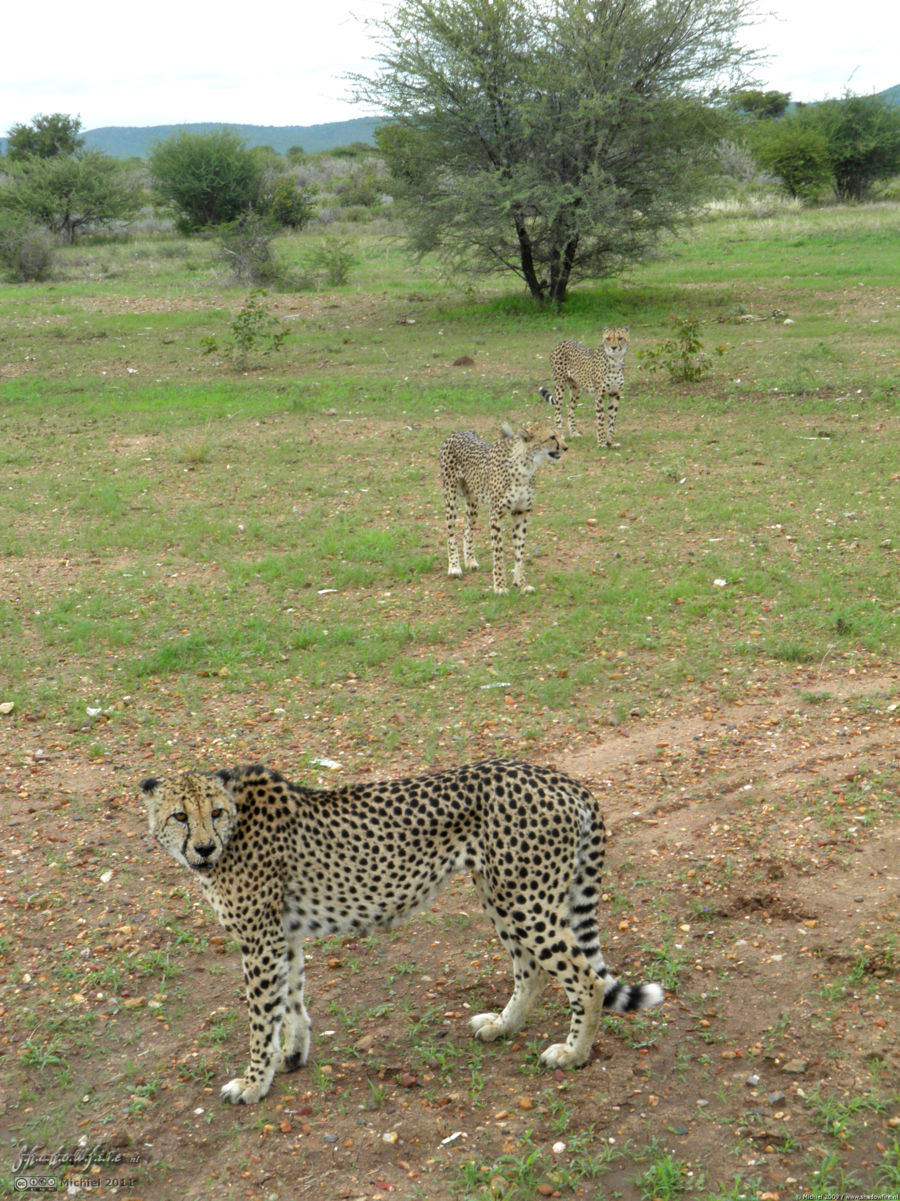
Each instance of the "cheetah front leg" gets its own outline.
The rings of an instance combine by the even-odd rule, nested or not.
[[[289,974],[286,941],[281,923],[273,918],[254,931],[253,941],[242,943],[241,949],[248,1010],[250,1021],[250,1063],[245,1073],[224,1085],[221,1090],[222,1097],[234,1103],[253,1104],[266,1095],[280,1060],[280,1039]]]
[[[619,395],[611,393],[607,394],[601,391],[598,395],[596,405],[597,445],[605,444],[607,448],[612,448],[619,399]],[[605,426],[605,435],[602,428],[604,424],[604,400],[606,401]]]
[[[528,511],[522,511],[513,514],[513,524],[512,528],[514,559],[513,576],[513,586],[524,592],[534,592],[533,586],[525,585],[524,574],[524,551],[528,520]]]

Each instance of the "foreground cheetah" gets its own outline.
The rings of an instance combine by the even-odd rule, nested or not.
[[[513,960],[514,990],[502,1013],[483,1013],[469,1019],[472,1032],[485,1042],[520,1030],[549,975],[561,984],[572,1010],[567,1041],[546,1047],[540,1063],[551,1068],[574,1068],[587,1061],[604,1008],[624,1012],[651,1007],[664,998],[658,984],[623,986],[607,969],[600,947],[597,906],[606,834],[596,802],[586,788],[554,769],[499,759],[400,780],[350,785],[327,791],[298,786],[260,765],[208,773],[192,772],[167,780],[147,779],[141,783],[152,833],[174,858],[195,873],[218,919],[240,942],[250,1021],[250,1063],[246,1073],[223,1086],[222,1095],[233,1102],[254,1103],[267,1094],[276,1070],[290,1071],[306,1063],[310,1047],[310,1021],[304,1002],[303,937],[386,928],[428,903],[446,877],[465,868],[471,872],[477,893]]]
[[[534,588],[525,585],[523,557],[528,518],[534,499],[536,470],[543,462],[559,459],[567,449],[563,438],[546,422],[527,423],[518,434],[505,422],[502,427],[500,441],[491,445],[469,430],[452,433],[443,443],[440,453],[440,469],[445,503],[448,538],[448,575],[462,576],[456,530],[457,506],[460,495],[465,499],[465,522],[463,544],[463,561],[466,569],[478,567],[473,545],[474,526],[479,504],[489,505],[494,593],[507,593],[501,520],[506,515],[511,515],[514,555],[513,586],[530,593]]]
[[[582,390],[594,396],[596,408],[596,429],[598,445],[612,446],[618,406],[624,385],[624,361],[628,346],[628,327],[611,328],[604,329],[600,346],[596,349],[591,349],[576,341],[566,340],[556,346],[550,357],[554,388],[553,395],[544,387],[539,388],[540,394],[554,406],[556,426],[562,432],[562,407],[566,386],[570,391],[567,418],[568,437],[579,436],[574,424],[575,405]],[[608,410],[606,414],[604,434],[604,396],[608,396]]]

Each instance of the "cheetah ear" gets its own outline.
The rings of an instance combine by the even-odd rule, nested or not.
[[[231,769],[224,768],[211,773],[212,778],[218,780],[228,794],[233,796],[233,787],[238,779],[240,773]]]
[[[151,798],[155,795],[162,782],[152,776],[141,781],[140,788],[145,797]]]
[[[515,431],[508,422],[503,422],[500,429],[501,435],[504,438],[511,439],[516,437]]]
[[[529,442],[534,440],[536,427],[535,423],[529,422],[522,426],[519,436],[524,442]]]

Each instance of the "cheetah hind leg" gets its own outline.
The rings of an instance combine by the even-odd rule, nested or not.
[[[602,1007],[613,1012],[630,1012],[655,1006],[665,998],[662,988],[656,983],[629,985],[622,984],[607,966],[601,949],[598,917],[599,887],[602,874],[605,840],[602,824],[596,822],[591,814],[587,814],[583,833],[578,865],[570,889],[568,903],[568,920],[581,952],[587,960],[591,970],[601,980],[603,987]]]
[[[513,992],[502,1012],[488,1012],[475,1015],[469,1019],[470,1030],[483,1042],[491,1042],[501,1037],[513,1034],[522,1028],[546,983],[547,976],[532,954],[517,944],[505,921],[490,903],[486,895],[483,881],[476,879],[476,889],[501,941],[507,946],[513,960],[514,986]]]
[[[575,426],[575,413],[576,405],[580,395],[579,389],[573,385],[570,387],[570,393],[567,412],[568,437],[575,438],[582,436]]]
[[[311,1022],[304,1002],[305,962],[301,941],[292,937],[290,933],[286,931],[288,943],[288,974],[282,1048],[281,1056],[276,1068],[277,1072],[291,1072],[305,1065],[309,1057],[311,1038]]]
[[[462,575],[462,569],[460,565],[456,526],[457,519],[458,485],[446,474],[442,479],[445,501],[445,513],[448,543],[448,577],[458,577]]]
[[[466,570],[476,570],[479,566],[474,549],[474,533],[478,510],[477,503],[470,497],[466,497],[466,503],[465,520],[463,540],[463,563]]]

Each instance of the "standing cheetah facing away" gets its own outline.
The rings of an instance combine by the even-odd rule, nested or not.
[[[534,499],[536,470],[542,463],[560,458],[567,448],[564,439],[546,422],[530,422],[517,433],[505,422],[501,428],[501,441],[491,445],[471,430],[453,432],[444,442],[440,451],[440,470],[445,503],[448,540],[448,574],[453,578],[461,575],[456,525],[459,496],[465,500],[465,521],[463,543],[463,562],[466,569],[478,568],[473,545],[474,527],[479,504],[488,504],[493,568],[493,589],[495,593],[507,593],[501,518],[511,516],[514,555],[513,586],[527,592],[535,590],[525,584],[523,557],[528,518]]]
[[[152,833],[171,856],[196,874],[217,918],[240,943],[250,1022],[250,1062],[246,1073],[223,1086],[222,1095],[233,1102],[254,1103],[267,1094],[275,1071],[290,1071],[308,1062],[311,1023],[304,1003],[303,937],[386,928],[428,903],[449,875],[468,868],[481,901],[512,959],[515,988],[501,1013],[483,1013],[469,1019],[472,1032],[484,1042],[513,1034],[523,1026],[548,976],[559,982],[572,1008],[567,1041],[546,1047],[540,1061],[547,1068],[574,1068],[587,1062],[604,1008],[619,1012],[648,1008],[664,998],[658,984],[624,986],[607,969],[600,947],[598,904],[606,832],[595,800],[585,787],[554,769],[498,759],[410,778],[317,790],[290,783],[277,772],[256,765],[208,773],[192,772],[167,780],[147,779],[141,783]]]
[[[600,346],[594,350],[574,340],[565,340],[556,346],[550,357],[554,388],[552,395],[543,386],[539,390],[542,396],[554,406],[556,427],[562,432],[562,408],[566,386],[570,392],[567,414],[567,431],[569,437],[579,436],[574,424],[575,405],[582,390],[592,395],[595,399],[597,444],[612,447],[618,406],[624,385],[624,362],[628,346],[628,327],[604,328]],[[604,414],[604,397],[608,397],[608,409]]]

